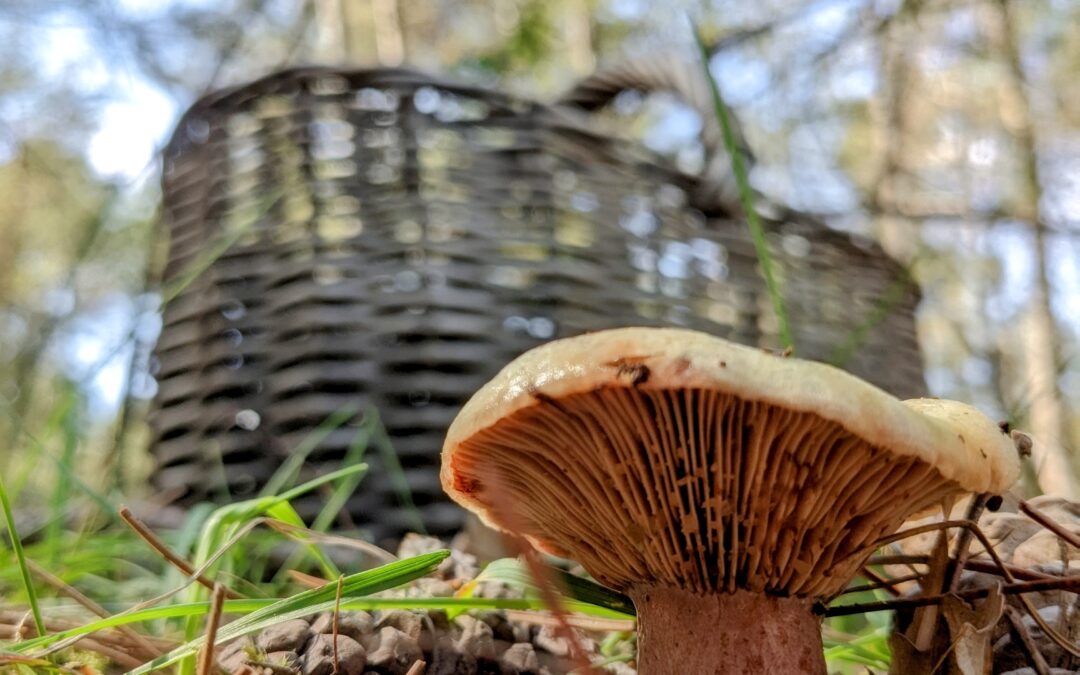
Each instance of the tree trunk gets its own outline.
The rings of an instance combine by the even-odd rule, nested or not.
[[[1038,174],[1038,158],[1034,119],[1015,31],[1017,22],[1010,10],[1010,0],[997,0],[989,4],[997,8],[1001,47],[1008,74],[1006,81],[1008,93],[1013,98],[1020,113],[1013,132],[1024,169],[1025,202],[1022,208],[1034,227],[1034,249],[1037,279],[1036,289],[1030,303],[1030,309],[1021,327],[1025,356],[1025,370],[1030,388],[1029,398],[1030,408],[1028,419],[1034,442],[1033,459],[1040,488],[1047,493],[1071,499],[1080,497],[1072,461],[1066,441],[1065,412],[1057,382],[1060,345],[1051,305],[1052,290],[1046,257],[1046,227],[1039,208],[1041,186]]]

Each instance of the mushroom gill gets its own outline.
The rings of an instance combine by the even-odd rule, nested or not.
[[[907,516],[963,489],[921,460],[876,447],[840,424],[811,414],[704,388],[662,389],[604,386],[556,399],[534,393],[535,404],[522,408],[461,442],[452,458],[455,489],[483,507],[497,527],[500,519],[485,494],[492,471],[499,476],[498,484],[511,493],[526,534],[540,549],[578,561],[601,582],[623,591],[639,584],[670,586],[700,594],[746,590],[773,595],[817,598],[835,595],[856,573],[876,539],[895,530]]]

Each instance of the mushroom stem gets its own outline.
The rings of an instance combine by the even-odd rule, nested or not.
[[[638,670],[641,675],[705,675],[781,673],[795,675],[824,675],[826,671],[823,653],[820,618],[815,616],[810,602],[803,599],[778,597],[741,590],[732,593],[702,594],[666,587],[639,585],[629,591],[637,609],[638,623]]]

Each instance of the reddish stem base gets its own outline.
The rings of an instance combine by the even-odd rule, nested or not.
[[[781,598],[741,591],[730,594],[701,595],[670,588],[640,586],[630,590],[638,615],[638,672],[642,675],[723,675],[730,674],[825,675],[820,618],[814,615],[809,601],[792,598]]]

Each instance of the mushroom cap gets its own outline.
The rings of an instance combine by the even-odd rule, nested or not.
[[[908,517],[949,496],[966,492],[1001,492],[1019,476],[1019,459],[1011,438],[977,410],[963,403],[934,399],[900,400],[832,366],[781,356],[690,330],[624,327],[551,342],[519,356],[471,398],[450,426],[443,450],[442,483],[447,493],[490,525],[506,529],[489,493],[495,484],[511,492],[525,535],[541,550],[578,560],[598,579],[619,589],[658,581],[697,591],[748,589],[782,594],[820,597],[840,590],[859,568],[874,540],[896,529]]]

